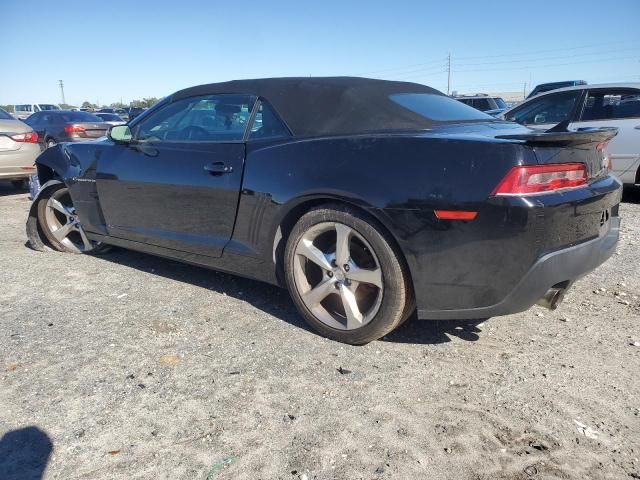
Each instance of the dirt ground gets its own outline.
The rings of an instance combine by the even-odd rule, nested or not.
[[[537,307],[523,313],[489,320],[476,326],[453,322],[410,322],[384,340],[357,348],[322,339],[304,326],[286,292],[264,284],[123,250],[100,257],[35,252],[25,247],[24,222],[29,203],[25,194],[0,186],[0,478],[35,478],[58,479],[528,479],[640,479],[640,195],[631,196],[621,207],[623,229],[618,251],[609,262],[577,284],[554,313]]]

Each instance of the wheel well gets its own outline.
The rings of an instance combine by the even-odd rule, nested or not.
[[[57,175],[55,171],[49,167],[45,165],[40,164],[36,164],[39,184],[43,185],[50,180],[55,179],[60,179],[59,175]]]
[[[292,230],[299,219],[308,212],[313,209],[321,206],[342,205],[358,211],[368,217],[370,221],[383,231],[392,243],[392,247],[396,252],[400,260],[404,265],[411,285],[413,286],[413,282],[410,270],[406,259],[395,238],[384,224],[369,212],[360,206],[349,202],[328,198],[321,198],[306,201],[292,208],[285,216],[280,223],[278,230],[282,235],[275,234],[274,243],[274,259],[276,263],[276,274],[278,281],[281,285],[285,285],[284,264],[284,255],[287,241]]]

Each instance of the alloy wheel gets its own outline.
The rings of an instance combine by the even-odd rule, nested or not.
[[[47,201],[44,212],[44,222],[49,234],[60,244],[69,251],[76,253],[82,253],[90,251],[96,247],[97,243],[89,240],[84,231],[77,215],[67,188],[56,190],[53,194]]]
[[[293,272],[295,285],[306,308],[319,320],[330,327],[341,330],[353,330],[362,327],[372,320],[380,308],[384,291],[383,274],[376,254],[365,238],[353,228],[338,222],[323,222],[313,226],[305,232],[296,245]]]

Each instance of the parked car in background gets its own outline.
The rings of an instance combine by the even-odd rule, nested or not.
[[[125,122],[129,120],[129,116],[128,111],[123,108],[117,108],[114,113],[116,114],[124,120]]]
[[[605,261],[615,250],[619,228],[620,182],[603,167],[601,146],[615,135],[615,129],[594,129],[588,132],[536,132],[515,123],[500,121],[421,84],[346,77],[250,79],[198,86],[170,95],[127,125],[113,127],[105,140],[51,147],[36,159],[41,188],[30,210],[26,227],[31,247],[78,253],[103,251],[106,245],[115,245],[235,273],[287,287],[302,317],[320,334],[343,342],[361,344],[380,338],[396,328],[416,310],[421,319],[475,319],[524,311],[537,302],[553,309],[573,282]]]
[[[12,182],[16,188],[25,188],[27,179],[35,173],[35,160],[41,151],[41,147],[38,142],[38,135],[31,127],[21,121],[17,120],[4,110],[0,109],[0,180],[7,180]]]
[[[38,135],[41,143],[46,147],[50,147],[60,142],[70,142],[86,140],[94,140],[104,136],[111,126],[95,115],[87,112],[62,110],[55,111],[46,111],[35,113],[25,121]]]
[[[131,107],[128,109],[129,121],[130,121],[134,119],[139,115],[145,111],[146,109],[141,108],[137,107]]]
[[[587,82],[583,80],[572,80],[568,81],[564,81],[545,83],[537,85],[529,94],[526,98],[530,98],[542,93],[562,88],[573,86],[583,85],[587,85]]]
[[[503,119],[516,122],[537,130],[545,130],[560,122],[569,121],[569,129],[576,130],[588,127],[618,127],[618,135],[608,144],[607,149],[612,165],[612,172],[616,175],[627,185],[640,185],[640,83],[621,83],[617,84],[584,85],[562,88],[538,95],[503,113]]]
[[[114,113],[106,113],[98,112],[94,114],[94,115],[100,118],[105,122],[112,126],[117,125],[121,125],[126,123],[124,119],[123,119],[118,115]]]
[[[506,103],[501,97],[478,93],[479,94],[465,95],[458,95],[453,97],[457,100],[481,111],[493,116],[496,116],[503,112],[507,107]]]
[[[24,120],[34,113],[42,111],[61,110],[58,106],[54,104],[46,104],[17,104],[13,106],[14,110],[13,116],[20,120]]]

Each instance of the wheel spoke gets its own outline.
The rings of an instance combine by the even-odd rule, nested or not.
[[[331,293],[335,291],[334,282],[331,280],[325,280],[315,287],[301,296],[306,305],[311,308],[315,307]]]
[[[71,215],[71,213],[62,203],[57,200],[53,198],[50,198],[47,203],[49,207],[63,214],[67,217]]]
[[[351,329],[360,327],[363,321],[363,317],[357,304],[354,293],[345,285],[340,285],[340,294],[347,319],[347,329]]]
[[[382,288],[382,277],[380,268],[370,269],[366,269],[355,267],[351,267],[351,269],[346,273],[346,277],[350,280],[373,285],[379,288]]]
[[[84,247],[85,251],[88,251],[92,249],[92,245],[82,227],[80,227],[78,231],[81,237]]]
[[[335,224],[336,234],[336,263],[341,266],[347,264],[350,258],[350,248],[351,228],[345,225],[341,224]]]
[[[54,237],[60,242],[66,238],[69,233],[73,228],[73,224],[69,223],[51,232]]]
[[[298,244],[296,251],[296,253],[303,256],[316,264],[320,267],[325,270],[331,270],[331,265],[325,254],[321,250],[314,246],[312,241],[303,238]]]

